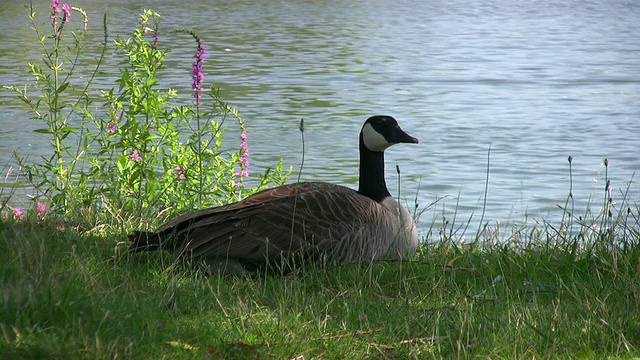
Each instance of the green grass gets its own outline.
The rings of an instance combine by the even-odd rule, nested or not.
[[[0,224],[0,326],[0,358],[82,358],[134,358],[313,359],[376,358],[380,359],[431,358],[567,358],[594,359],[640,357],[640,241],[637,209],[618,222],[615,233],[584,232],[583,236],[561,237],[550,224],[526,231],[516,231],[509,241],[500,243],[488,238],[462,247],[443,237],[423,247],[414,261],[340,266],[328,269],[313,268],[287,275],[232,278],[205,277],[201,272],[175,265],[175,259],[167,253],[129,254],[117,244],[125,239],[125,232],[106,227],[82,231],[51,222],[30,220]]]
[[[17,221],[11,207],[0,186],[0,359],[98,359],[109,358],[281,359],[534,358],[628,358],[640,356],[640,208],[631,209],[625,195],[618,212],[607,189],[602,211],[579,219],[565,210],[560,226],[544,222],[507,229],[481,228],[477,240],[460,246],[457,233],[468,225],[443,222],[438,231],[430,231],[415,260],[403,262],[385,262],[299,270],[289,275],[230,278],[207,277],[201,272],[177,263],[169,253],[130,254],[122,244],[130,230],[150,227],[163,215],[147,204],[156,204],[159,196],[169,196],[159,204],[197,206],[194,199],[209,199],[209,191],[227,183],[229,198],[237,196],[235,164],[246,170],[246,152],[229,154],[229,161],[217,156],[221,142],[217,123],[208,123],[221,112],[235,117],[243,131],[243,123],[235,110],[226,105],[215,90],[212,113],[202,112],[198,100],[194,107],[168,111],[173,93],[154,90],[163,54],[145,35],[150,26],[155,34],[158,14],[146,10],[132,39],[118,44],[127,54],[120,87],[134,90],[105,95],[107,119],[93,116],[91,91],[68,86],[82,49],[82,32],[63,36],[64,15],[55,15],[57,27],[50,36],[42,35],[32,5],[30,17],[44,52],[42,64],[25,75],[36,78],[35,87],[9,86],[46,126],[36,131],[50,135],[54,146],[41,164],[23,166],[19,173],[35,179],[31,185],[52,199],[36,198],[55,209],[40,221],[30,208],[25,220]],[[282,183],[286,178],[279,166],[261,180]],[[97,176],[105,179],[108,192],[98,194],[91,185]],[[176,181],[176,166],[188,167],[195,175]],[[82,154],[96,169],[86,172],[75,165]],[[120,204],[134,210],[147,208],[150,215],[112,210]],[[131,149],[143,149],[143,161],[131,159]],[[73,118],[98,130],[73,127]],[[126,120],[119,132],[110,133],[121,117]],[[55,213],[80,218],[55,221]],[[200,37],[189,31],[201,51]],[[84,148],[68,140],[81,138]],[[174,129],[176,119],[188,124]],[[570,209],[571,188],[565,206]],[[107,25],[104,17],[105,52]],[[75,101],[78,89],[84,94]],[[103,224],[85,228],[82,224]]]

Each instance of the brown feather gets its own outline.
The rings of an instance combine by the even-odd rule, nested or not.
[[[161,247],[189,257],[229,257],[259,265],[278,260],[297,253],[303,254],[312,250],[336,260],[356,260],[364,249],[359,248],[352,254],[341,250],[349,244],[350,238],[358,237],[360,233],[371,233],[384,216],[391,216],[390,212],[380,204],[346,187],[324,183],[301,183],[287,185],[263,191],[234,204],[211,208],[184,215],[167,223],[157,230],[160,238],[165,239]]]

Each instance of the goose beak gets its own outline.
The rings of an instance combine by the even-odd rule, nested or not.
[[[394,130],[391,135],[387,140],[392,143],[419,143],[419,140],[416,138],[411,136],[405,132],[398,126],[394,128]]]

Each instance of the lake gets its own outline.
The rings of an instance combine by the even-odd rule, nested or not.
[[[629,185],[628,200],[638,208],[640,191],[637,181],[640,156],[640,2],[632,0],[590,1],[574,0],[506,1],[322,1],[162,1],[88,0],[69,3],[88,11],[93,41],[88,48],[97,50],[102,30],[102,14],[108,14],[109,37],[129,36],[144,8],[156,10],[161,16],[160,42],[172,49],[162,76],[163,86],[175,88],[188,95],[194,42],[187,36],[169,32],[183,26],[200,34],[208,48],[204,82],[218,86],[226,100],[239,110],[248,127],[253,173],[283,157],[285,165],[299,169],[302,145],[297,123],[304,117],[306,157],[301,179],[328,181],[357,187],[357,134],[364,120],[375,113],[393,115],[407,132],[420,139],[420,145],[401,144],[389,149],[386,156],[388,185],[394,195],[398,189],[395,165],[401,168],[401,196],[412,208],[415,196],[423,213],[420,226],[424,234],[433,222],[457,215],[458,222],[479,221],[487,188],[484,221],[505,223],[559,218],[571,186],[577,214],[598,210],[605,194],[605,157],[609,162],[608,175],[614,200],[620,205]],[[0,84],[27,84],[27,62],[37,60],[41,52],[30,26],[25,1],[5,0],[0,8]],[[45,140],[31,130],[40,127],[14,95],[3,89],[0,93],[0,167],[9,163],[14,148],[25,154],[43,154]],[[118,74],[115,60],[108,62],[98,87],[111,87]],[[37,1],[38,21],[48,22],[48,1]],[[227,137],[229,147],[236,146],[236,138]],[[568,156],[573,157],[571,183]],[[486,183],[489,150],[489,179]]]

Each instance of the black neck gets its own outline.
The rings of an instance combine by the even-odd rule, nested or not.
[[[360,142],[360,150],[359,188],[357,192],[372,199],[379,202],[390,195],[386,185],[384,173],[384,152],[375,152],[366,148],[361,137]]]

